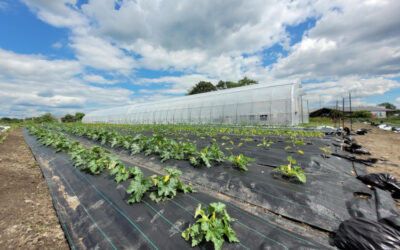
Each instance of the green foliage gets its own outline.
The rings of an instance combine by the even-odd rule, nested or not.
[[[298,166],[294,166],[295,163],[296,165],[296,160],[294,159],[290,156],[288,156],[287,159],[289,161],[288,165],[282,165],[278,168],[276,168],[272,171],[277,171],[282,173],[286,175],[291,177],[293,176],[297,177],[298,180],[303,183],[306,183],[306,176],[303,170]]]
[[[217,89],[211,82],[201,81],[197,83],[192,89],[188,91],[187,95],[192,95],[196,94],[209,92],[214,91],[218,90]]]
[[[182,174],[180,170],[169,168],[164,168],[168,175],[162,176],[153,175],[145,179],[142,172],[138,167],[126,167],[120,160],[113,156],[109,155],[110,152],[97,146],[90,149],[86,149],[77,142],[67,138],[62,134],[58,134],[51,131],[40,128],[36,126],[32,126],[28,128],[30,135],[35,135],[42,145],[51,146],[57,149],[57,151],[63,151],[69,153],[75,167],[79,167],[81,171],[86,171],[92,174],[99,174],[107,169],[117,183],[133,178],[126,192],[130,195],[129,203],[132,203],[141,201],[144,194],[148,191],[150,192],[149,197],[154,201],[158,202],[167,198],[172,198],[176,196],[178,191],[185,193],[193,192],[191,186],[187,185],[183,185],[178,176]]]
[[[208,242],[212,242],[215,250],[220,250],[225,240],[224,235],[228,240],[230,242],[239,242],[235,232],[232,227],[230,223],[235,221],[237,219],[231,218],[227,212],[225,204],[220,202],[216,203],[211,203],[207,208],[202,208],[200,203],[195,212],[194,218],[200,217],[195,224],[190,226],[182,232],[182,237],[187,241],[192,240],[192,247],[199,245],[204,239]]]
[[[257,147],[264,147],[265,149],[269,149],[269,147],[273,144],[275,143],[272,141],[267,141],[265,137],[263,137],[262,143],[258,144]]]
[[[258,82],[254,80],[250,79],[246,77],[244,77],[244,78],[238,81],[237,83],[228,81],[225,82],[225,81],[220,80],[216,86],[216,88],[220,90],[225,89],[233,88],[238,87],[249,85],[258,84]]]
[[[247,171],[248,169],[246,165],[250,162],[254,161],[255,160],[249,157],[244,156],[243,154],[238,154],[240,155],[232,155],[227,158],[234,166],[242,170]]]
[[[150,192],[149,196],[153,201],[158,202],[167,198],[172,198],[176,196],[178,191],[186,193],[193,192],[192,188],[188,185],[183,185],[180,180],[178,176],[182,174],[180,170],[169,168],[164,169],[168,174],[164,176],[160,176],[154,175],[147,178],[143,178],[143,173],[137,168],[135,168],[133,173],[135,176],[128,187],[127,192],[130,196],[129,203],[133,203],[140,202],[146,192]]]
[[[330,150],[330,146],[325,146],[327,147],[320,147],[320,151],[321,150],[324,152],[323,157],[325,158],[329,158],[328,154],[332,154],[332,151]]]
[[[23,122],[23,120],[16,118],[15,118],[4,117],[0,118],[0,124],[12,124],[19,123]]]
[[[305,145],[305,144],[303,140],[296,139],[296,137],[292,137],[291,140],[286,141],[286,143],[291,143],[292,145],[287,146],[283,149],[287,150],[291,150],[292,153],[298,153],[302,155],[305,153],[300,149],[299,150],[299,146]]]
[[[211,161],[220,162],[224,161],[225,157],[224,153],[221,151],[217,143],[214,142],[211,146],[208,146],[204,148],[194,156],[191,156],[189,159],[191,164],[195,166],[199,166],[204,165],[209,168],[211,167]]]
[[[394,110],[398,108],[393,104],[388,102],[383,102],[385,103],[378,104],[377,106],[385,107],[387,109],[392,109]]]
[[[63,117],[61,119],[62,122],[65,123],[76,122],[80,122],[85,115],[86,114],[77,112],[75,115],[67,114]]]
[[[8,137],[9,133],[11,133],[15,128],[16,127],[12,127],[8,128],[8,129],[4,131],[4,129],[0,134],[0,144],[2,144]]]
[[[361,111],[357,111],[353,112],[353,117],[356,118],[370,118],[372,117],[372,113],[368,111],[364,110],[359,110]]]
[[[74,122],[75,121],[75,117],[72,115],[69,114],[65,115],[65,116],[61,118],[61,121],[64,123],[70,122]]]
[[[38,118],[34,118],[35,122],[40,123],[52,123],[57,122],[57,118],[56,118],[50,113],[45,113],[45,114],[41,116]]]
[[[78,122],[82,120],[85,115],[86,114],[78,112],[76,113],[75,114],[75,121],[79,121]]]

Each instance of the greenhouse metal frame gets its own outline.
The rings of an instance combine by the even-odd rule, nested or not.
[[[95,111],[87,114],[83,119],[84,123],[140,124],[241,124],[296,125],[300,123],[308,123],[308,106],[303,98],[305,94],[300,83],[293,81],[286,81],[267,84],[257,84],[193,95],[174,98],[159,101]]]

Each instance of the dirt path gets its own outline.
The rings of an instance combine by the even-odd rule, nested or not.
[[[355,137],[356,141],[371,152],[371,156],[366,156],[366,159],[370,157],[387,160],[389,164],[381,164],[377,163],[375,167],[367,167],[367,171],[371,173],[390,173],[400,181],[400,134],[397,134],[390,131],[385,131],[373,126],[366,124],[358,123],[353,125],[353,130],[364,128],[372,130],[365,135],[356,135]],[[394,164],[398,166],[392,165]]]
[[[53,206],[48,188],[45,180],[27,145],[24,140],[21,129],[17,129],[10,133],[8,137],[0,146],[0,249],[70,249],[66,240]]]
[[[356,135],[355,138],[357,142],[370,151],[371,155],[365,156],[356,156],[362,158],[367,158],[371,157],[381,159],[386,159],[388,164],[382,164],[378,163],[373,165],[376,167],[365,167],[369,173],[387,173],[391,174],[398,180],[400,180],[400,134],[397,134],[390,131],[385,131],[373,126],[366,124],[360,123],[353,124],[353,130],[364,128],[371,130],[367,134],[363,135]],[[396,201],[396,205],[400,213],[400,201]],[[345,126],[349,126],[351,124],[345,124]]]

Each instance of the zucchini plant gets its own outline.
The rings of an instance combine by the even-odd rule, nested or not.
[[[320,147],[320,150],[324,151],[323,152],[322,157],[325,158],[329,158],[329,155],[333,153],[332,152],[330,149],[330,146],[325,146],[327,147]]]
[[[204,148],[199,152],[195,155],[189,158],[190,162],[193,166],[199,166],[204,165],[208,167],[209,169],[211,166],[211,162],[213,161],[220,162],[224,161],[225,157],[224,153],[221,151],[217,143],[214,142],[211,146],[208,146]]]
[[[278,168],[276,168],[272,171],[277,171],[282,173],[287,176],[291,177],[295,177],[302,183],[306,183],[306,176],[303,170],[298,166],[294,166],[295,163],[296,165],[296,160],[294,159],[290,156],[288,156],[287,159],[289,163],[286,165],[282,165]]]
[[[215,203],[210,203],[208,207],[202,208],[201,204],[199,204],[195,212],[194,218],[200,217],[194,224],[190,226],[182,232],[182,237],[187,241],[192,240],[192,247],[199,245],[203,240],[213,243],[214,249],[219,250],[221,249],[223,244],[225,241],[224,237],[228,238],[228,242],[239,242],[236,233],[231,226],[231,222],[233,222],[237,219],[230,217],[226,209],[226,204],[219,202]]]
[[[180,170],[169,168],[164,169],[168,174],[164,176],[151,175],[150,177],[144,178],[142,173],[138,167],[134,167],[132,172],[135,176],[128,187],[127,192],[130,196],[129,203],[133,203],[140,202],[146,192],[150,192],[149,198],[154,201],[158,202],[167,198],[172,198],[176,196],[178,191],[186,193],[193,192],[191,186],[182,184],[178,176],[182,174]]]
[[[235,155],[231,154],[227,159],[229,161],[236,167],[242,170],[247,171],[248,171],[247,164],[248,163],[254,161],[254,159],[249,157],[244,156],[243,154]]]
[[[265,137],[263,137],[262,143],[258,144],[257,147],[264,147],[265,149],[269,149],[269,147],[273,144],[275,143],[272,141],[267,141]]]

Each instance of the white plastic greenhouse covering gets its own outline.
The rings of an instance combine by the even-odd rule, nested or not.
[[[259,84],[193,95],[146,103],[96,111],[86,114],[82,121],[85,123],[102,123],[125,124],[204,124],[209,123],[238,124],[269,124],[273,125],[277,124],[294,125],[301,123],[308,123],[308,108],[306,103],[303,98],[304,94],[300,83],[294,82],[280,82],[269,84]]]

